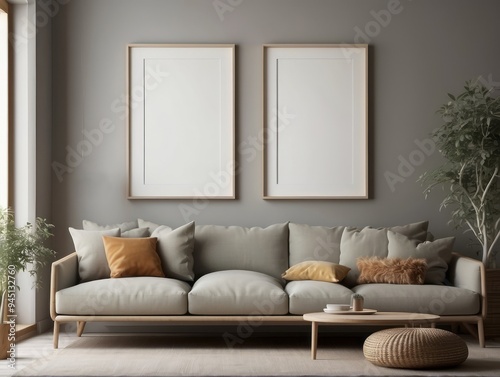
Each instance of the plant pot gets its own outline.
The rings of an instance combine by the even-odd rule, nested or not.
[[[486,269],[486,283],[487,305],[487,314],[485,324],[485,336],[488,338],[500,337],[500,269]]]
[[[10,327],[9,324],[1,323],[0,326],[0,360],[5,360],[6,358],[7,360],[10,343],[8,340],[9,332]]]

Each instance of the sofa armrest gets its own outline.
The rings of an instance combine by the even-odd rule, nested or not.
[[[486,286],[485,269],[484,265],[481,261],[471,258],[463,256],[457,253],[453,253],[452,258],[448,266],[448,279],[453,286],[470,290],[480,294],[481,296],[481,311],[483,318],[486,314],[487,307],[486,304]]]
[[[55,300],[56,292],[62,289],[70,287],[78,284],[79,277],[78,268],[78,260],[76,252],[74,252],[69,255],[60,259],[52,263],[51,274],[50,301],[50,311],[51,317],[54,321],[56,315],[55,306]]]

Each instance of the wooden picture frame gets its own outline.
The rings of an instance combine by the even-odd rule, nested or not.
[[[189,199],[193,198],[216,199],[235,199],[235,44],[129,44],[127,48],[127,93],[128,107],[127,112],[128,134],[128,199]]]
[[[266,138],[264,145],[263,165],[263,199],[368,199],[368,70],[368,45],[301,45],[271,44],[263,46],[264,76],[263,132]]]

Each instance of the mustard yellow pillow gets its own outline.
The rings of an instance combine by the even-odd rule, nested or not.
[[[165,277],[164,273],[161,266],[161,261],[156,249],[157,238],[153,237],[147,238],[126,238],[103,236],[104,247],[106,256],[111,272],[110,277],[113,278],[125,277],[144,276]]]
[[[304,261],[291,267],[282,274],[282,277],[286,280],[313,280],[338,283],[345,278],[350,270],[350,268],[345,266],[330,262],[324,261]]]

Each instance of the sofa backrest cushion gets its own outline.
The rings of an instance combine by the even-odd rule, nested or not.
[[[265,228],[254,227],[248,228],[237,226],[197,225],[195,229],[194,268],[196,278],[212,272],[226,270],[247,270],[259,272],[281,279],[281,275],[288,267],[288,223],[275,224]]]
[[[343,231],[345,227],[343,226],[332,227],[318,226],[312,226],[303,224],[289,223],[289,240],[290,244],[289,264],[292,266],[305,261],[322,261],[335,263],[339,263],[340,255],[340,243]]]

